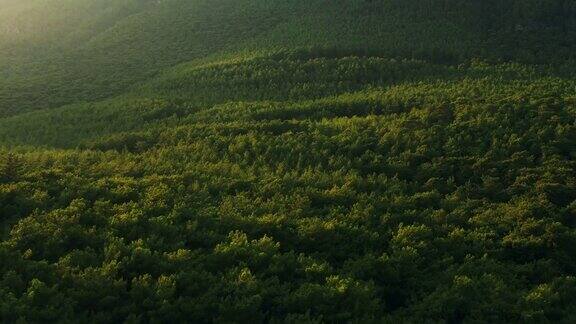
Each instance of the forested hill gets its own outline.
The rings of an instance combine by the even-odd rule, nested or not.
[[[0,323],[576,323],[576,2],[549,0],[0,0]]]
[[[351,55],[369,54],[389,58],[413,58],[445,64],[454,64],[476,58],[492,61],[516,61],[526,63],[557,63],[574,56],[576,40],[576,5],[570,0],[354,0],[341,1],[309,0],[268,1],[260,0],[42,0],[1,0],[0,9],[0,115],[12,115],[27,111],[104,98],[119,94],[163,70],[176,64],[217,55],[313,47],[347,51]]]

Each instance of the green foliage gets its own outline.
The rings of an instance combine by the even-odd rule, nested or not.
[[[7,183],[12,182],[17,180],[19,171],[19,162],[17,157],[13,153],[7,152],[0,161],[0,183]]]
[[[576,285],[576,86],[572,54],[575,7],[568,1],[464,1],[460,0],[384,1],[177,1],[24,1],[0,0],[0,50],[0,97],[0,181],[0,321],[4,322],[197,323],[245,322],[264,323],[574,322]],[[6,25],[19,33],[1,34]]]
[[[306,0],[273,1],[265,0],[48,0],[44,1],[22,0],[17,2],[10,0],[0,6],[0,116],[14,115],[27,111],[101,99],[120,94],[182,62],[212,62],[222,57],[238,57],[239,53],[247,56],[304,48],[319,48],[331,51],[402,59],[406,58],[453,64],[480,58],[491,61],[519,61],[529,63],[563,64],[568,59],[573,59],[576,41],[576,8],[571,0],[481,0],[352,0],[342,1]]]

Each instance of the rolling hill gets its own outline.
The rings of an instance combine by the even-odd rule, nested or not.
[[[343,0],[265,0],[0,0],[0,322],[318,323],[479,322],[574,322],[576,281],[576,4],[561,0]]]
[[[448,0],[404,1],[396,0],[374,1],[359,0],[351,1],[299,0],[279,1],[245,0],[175,0],[163,1],[141,0],[79,0],[7,1],[0,9],[0,38],[0,114],[11,115],[34,109],[55,107],[82,101],[91,101],[121,94],[130,88],[177,64],[224,55],[235,57],[240,53],[253,53],[306,48],[322,48],[352,54],[367,54],[391,58],[412,58],[443,63],[456,63],[476,58],[498,61],[519,61],[533,63],[549,63],[574,57],[576,10],[572,1],[511,1],[476,1]]]

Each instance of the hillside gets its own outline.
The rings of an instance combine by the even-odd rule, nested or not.
[[[570,323],[576,321],[576,113],[576,7],[572,1],[552,0],[384,0],[380,1],[260,0],[0,0],[0,322],[173,323],[456,323],[485,322]]]
[[[81,101],[90,101],[117,95],[171,66],[198,59],[241,52],[263,52],[314,47],[394,58],[411,58],[431,60],[437,63],[456,63],[476,58],[498,61],[511,60],[534,63],[551,63],[573,57],[576,40],[576,7],[572,1],[510,0],[504,1],[422,0],[343,1],[307,0],[272,1],[256,0],[173,0],[163,1],[141,0],[44,0],[5,1],[0,11],[0,115],[11,115],[30,110],[54,107]]]

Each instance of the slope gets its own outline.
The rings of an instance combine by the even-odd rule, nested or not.
[[[70,23],[41,29],[3,41],[3,57],[12,57],[1,99],[13,109],[0,119],[0,317],[8,322],[183,322],[206,323],[239,322],[266,323],[575,322],[576,306],[576,77],[571,52],[571,2],[561,1],[255,1],[123,1],[98,6],[95,1],[1,1],[3,13],[25,12],[56,3],[67,8],[89,8],[94,20],[85,20],[81,9],[68,12]],[[32,81],[46,93],[23,87]],[[31,44],[38,44],[39,53],[30,52]],[[43,72],[31,79],[32,70]]]
[[[272,50],[317,47],[396,58],[413,58],[452,63],[476,57],[492,60],[514,60],[537,62],[546,57],[547,63],[572,57],[574,40],[575,10],[572,1],[491,1],[473,2],[457,0],[405,1],[394,0],[372,1],[335,1],[328,4],[324,1],[202,0],[187,1],[179,0],[155,1],[136,0],[108,1],[25,0],[16,4],[0,6],[1,26],[0,31],[0,113],[5,116],[31,110],[105,98],[119,94],[170,66],[200,58],[243,52],[264,52]]]

